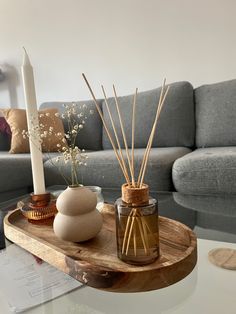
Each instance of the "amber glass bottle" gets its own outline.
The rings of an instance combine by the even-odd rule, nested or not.
[[[158,216],[158,210],[157,201],[149,196],[149,190],[147,185],[143,184],[142,188],[135,188],[129,187],[126,183],[122,187],[122,197],[117,200],[115,204],[116,210],[116,225],[117,247],[117,253],[119,258],[126,263],[137,265],[145,265],[154,262],[159,256],[159,239]]]

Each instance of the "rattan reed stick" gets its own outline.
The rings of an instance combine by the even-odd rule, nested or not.
[[[148,146],[149,146],[147,152],[146,159],[145,157],[145,162],[141,178],[140,185],[141,186],[142,186],[145,175],[146,170],[147,166],[147,164],[149,157],[151,149],[154,136],[158,120],[159,120],[160,114],[164,103],[169,90],[169,86],[168,86],[164,95],[158,111],[157,114],[153,127],[150,137],[150,142]]]
[[[156,240],[149,227],[148,224],[138,208],[133,208],[128,216],[122,246],[122,254],[128,254],[131,238],[133,233],[134,254],[137,255],[137,228],[139,231],[145,252],[147,256],[150,250],[149,245],[148,231],[152,234],[154,239]],[[117,150],[111,135],[104,119],[100,108],[90,85],[85,75],[82,74],[83,77],[91,94],[98,112],[103,123],[104,127],[116,156],[127,183],[130,187],[130,180],[127,168],[120,144],[113,118],[112,117],[103,85],[102,87],[105,102],[111,122],[119,152]],[[130,174],[131,173],[132,187],[136,188],[136,184],[134,174],[134,148],[135,126],[135,115],[137,95],[138,88],[136,89],[133,102],[132,113],[132,145],[131,149],[132,155],[130,160],[129,152],[125,133],[115,86],[113,84],[113,89],[115,97],[115,101],[121,129],[126,152]],[[165,84],[165,79],[162,86],[162,87],[156,114],[147,145],[145,151],[142,162],[137,183],[138,188],[142,187],[151,148],[155,132],[162,108],[169,90],[169,85],[164,94]]]
[[[154,234],[151,230],[148,224],[144,218],[143,221],[143,222],[145,225],[150,234],[153,238],[156,243],[158,243],[158,240]]]
[[[135,182],[134,175],[134,173],[133,173],[130,159],[128,147],[125,133],[122,119],[120,111],[118,99],[115,87],[113,84],[113,89],[114,93],[116,106],[118,115],[121,128],[123,139],[125,147],[127,157],[129,168],[131,174],[132,182]]]
[[[150,144],[151,135],[153,127],[152,127],[148,142],[146,147],[144,155],[142,161],[140,169],[138,178],[137,182],[137,186],[140,187],[141,176],[142,176],[143,171],[147,154]],[[162,86],[160,95],[157,108],[157,112],[158,112],[161,102],[163,96],[163,92],[165,85],[165,78],[162,85]],[[155,123],[155,118],[154,121]]]
[[[133,102],[132,115],[132,149],[131,160],[131,164],[133,175],[134,173],[134,145],[135,129],[135,125],[136,109],[136,102],[138,89],[136,88]],[[136,187],[136,184],[135,180],[132,180],[132,183],[133,187]]]
[[[145,224],[147,224],[145,219],[141,214],[138,208],[133,208],[130,213],[128,217],[125,230],[122,247],[122,254],[124,254],[128,255],[129,248],[130,246],[130,241],[133,233],[134,251],[136,257],[137,251],[137,231],[136,226],[138,227],[139,231],[142,241],[146,256],[147,255],[149,254],[149,241],[147,231]]]
[[[109,116],[109,117],[111,121],[112,126],[116,140],[120,155],[124,170],[126,174],[126,175],[129,179],[129,186],[130,184],[130,180],[126,164],[122,151],[119,139],[117,133],[113,118],[110,110],[107,98],[103,85],[101,86],[104,97],[105,103]]]
[[[84,73],[82,73],[82,75],[90,92],[95,104],[97,110],[102,121],[106,132],[110,141],[120,166],[127,183],[128,185],[129,183],[129,179],[126,175],[125,170],[124,170],[122,162],[116,148],[114,143],[107,126],[100,108],[97,102],[96,98],[88,81]]]
[[[147,163],[149,156],[152,145],[153,137],[154,139],[155,129],[156,128],[155,126],[157,122],[159,118],[160,113],[162,108],[162,106],[164,102],[161,100],[161,102],[158,107],[156,117],[151,131],[147,147],[146,148],[145,154],[143,160],[142,167],[142,171],[140,171],[140,175],[138,181],[138,186],[140,186],[141,187],[143,182],[142,182],[144,177],[144,173],[145,173],[144,169],[146,170]],[[159,98],[161,99],[161,97]],[[156,120],[157,117],[157,121]]]
[[[146,245],[147,247],[148,252],[149,250],[149,241],[146,227],[144,223],[145,218],[142,216],[140,218],[141,222],[141,226],[142,226],[143,233],[145,240]]]
[[[142,226],[139,220],[139,218],[138,216],[136,220],[138,224],[139,230],[143,244],[146,256],[147,254],[148,256],[148,252],[145,238],[143,232]]]
[[[131,222],[131,218],[133,214],[133,210],[132,210],[129,215],[127,221],[125,230],[123,242],[122,247],[122,254],[124,254],[126,241],[127,239],[129,228]]]
[[[129,229],[130,229],[129,232],[127,244],[126,251],[126,255],[128,255],[129,245],[130,247],[130,241],[134,225],[135,219],[137,218],[135,218],[137,211],[137,209],[135,209],[132,216],[132,220],[131,225]]]
[[[134,221],[134,227],[133,225],[134,231],[133,239],[134,251],[134,255],[137,256],[137,244],[136,233],[137,235],[136,228],[136,221]]]

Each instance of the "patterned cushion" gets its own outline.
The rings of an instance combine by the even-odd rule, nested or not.
[[[11,143],[11,147],[9,152],[14,154],[19,153],[29,153],[29,142],[28,138],[24,139],[22,132],[27,130],[27,125],[26,110],[22,109],[6,109],[2,111],[7,121],[10,126],[12,134]],[[48,131],[50,127],[53,127],[53,134],[42,139],[42,150],[45,152],[54,152],[58,151],[57,145],[62,143],[62,140],[64,136],[64,129],[63,124],[60,118],[56,117],[55,115],[59,111],[56,109],[46,109],[39,112],[39,123],[43,125],[41,132]],[[58,137],[57,134],[62,134]]]

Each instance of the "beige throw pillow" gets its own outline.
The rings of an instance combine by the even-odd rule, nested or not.
[[[54,152],[58,151],[58,144],[61,144],[64,137],[64,129],[63,124],[60,118],[55,115],[58,114],[58,110],[53,108],[39,111],[39,123],[44,126],[41,130],[41,134],[44,131],[49,131],[50,126],[52,129],[52,135],[48,135],[42,139],[42,148],[43,152]],[[5,118],[11,129],[12,135],[10,153],[29,153],[29,142],[28,138],[24,139],[22,133],[24,130],[27,131],[27,125],[26,110],[22,109],[5,109],[0,111],[2,111],[5,117]]]

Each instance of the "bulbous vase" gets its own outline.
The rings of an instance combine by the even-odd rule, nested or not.
[[[53,227],[55,234],[60,238],[67,241],[78,242],[86,241],[94,237],[98,234],[101,229],[103,220],[100,212],[96,209],[97,199],[96,194],[87,188],[82,186],[83,187],[69,187],[59,195],[56,204],[58,212],[54,220]]]

